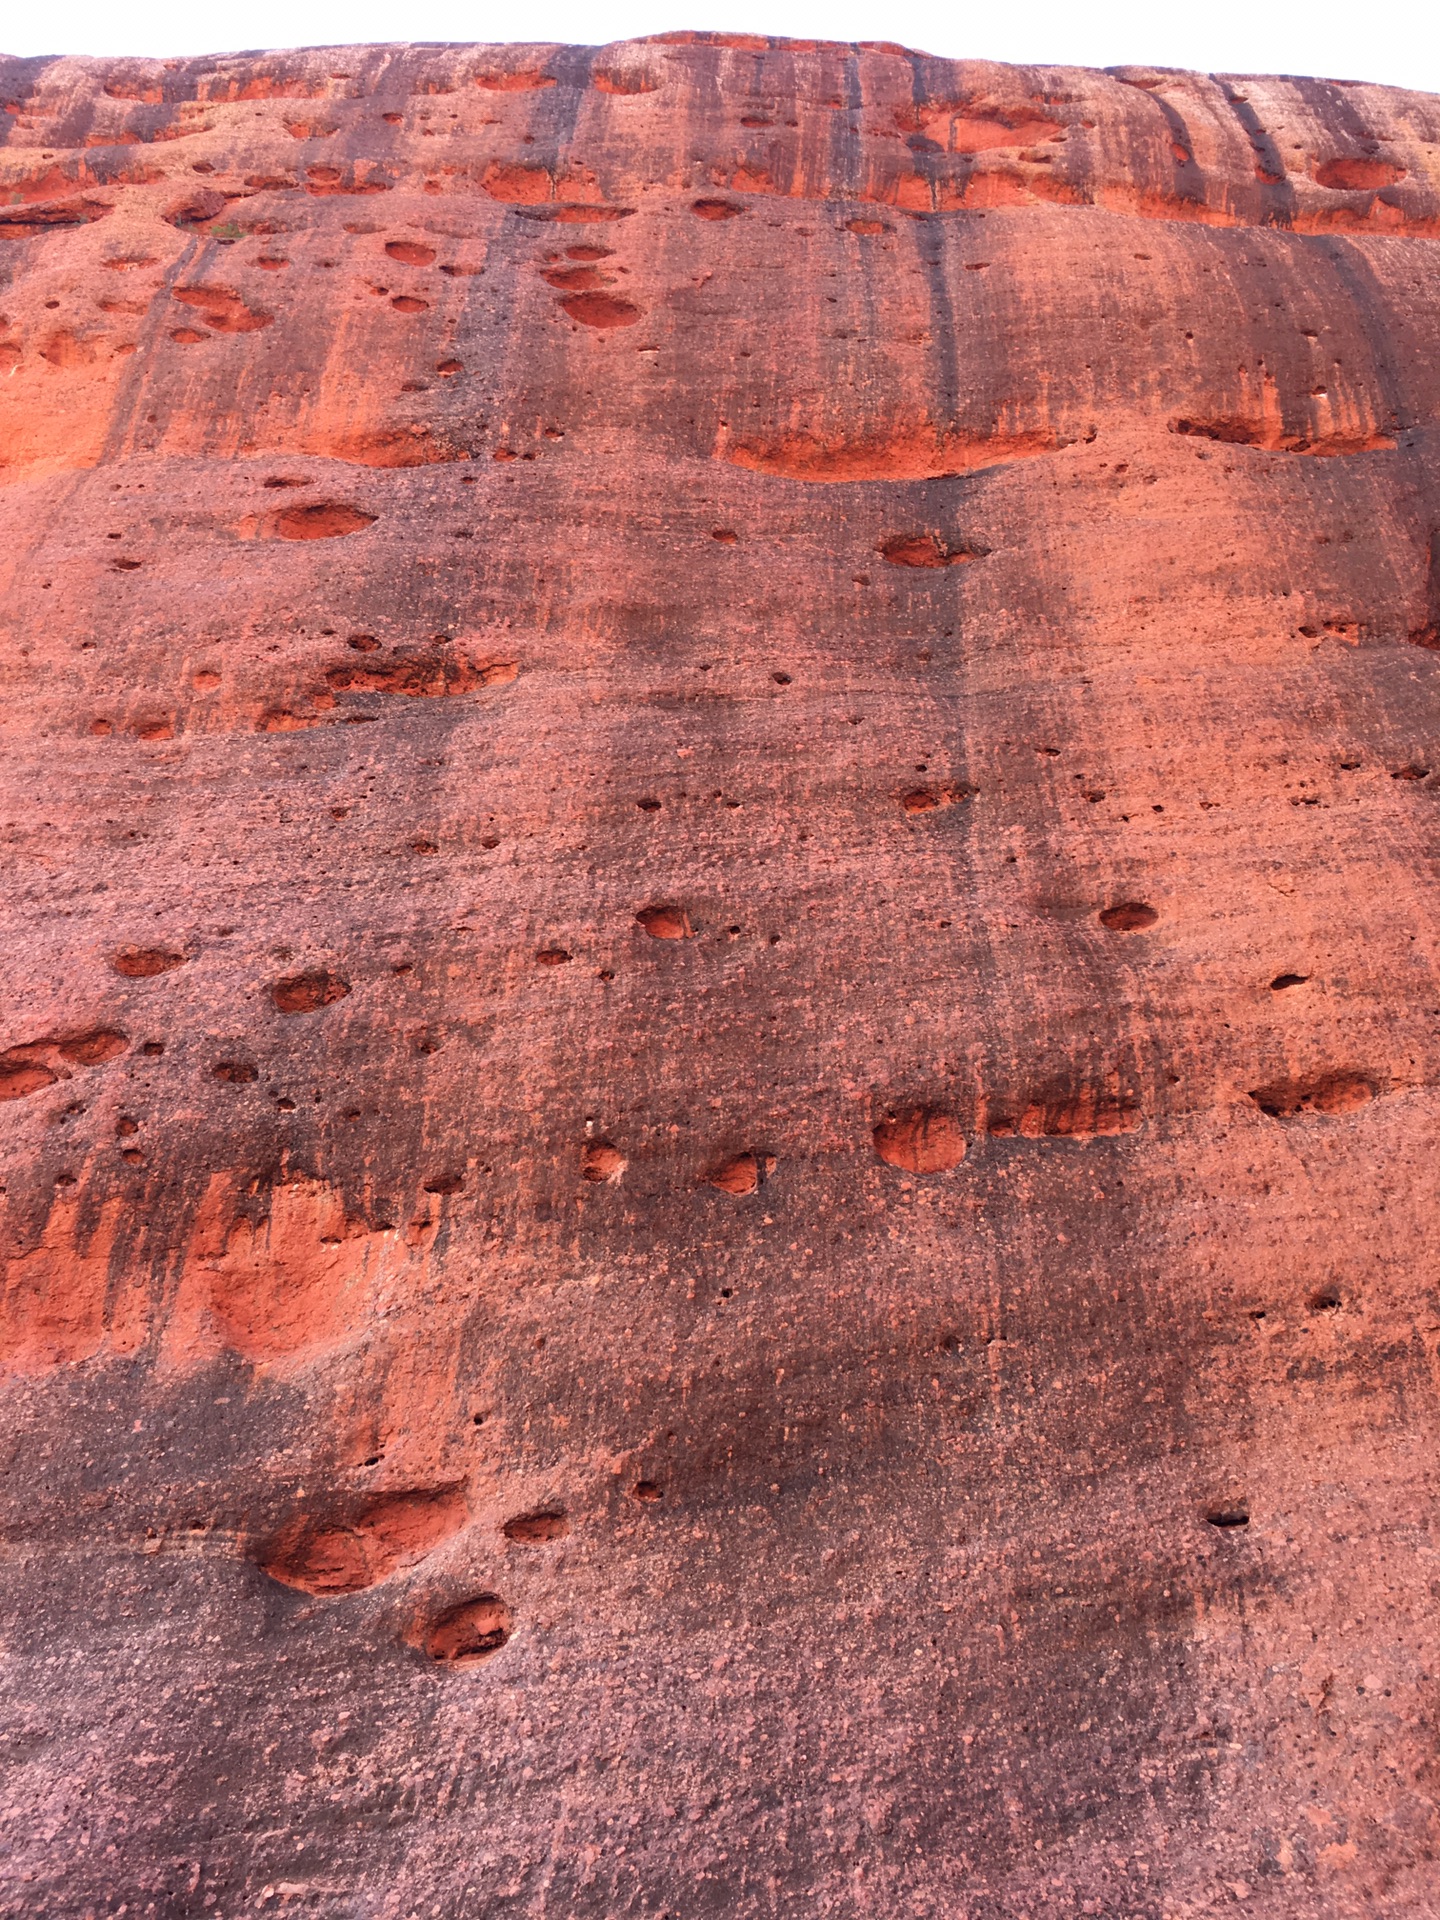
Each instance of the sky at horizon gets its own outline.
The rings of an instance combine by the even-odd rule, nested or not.
[[[1203,8],[1160,7],[1140,0],[1028,0],[1024,7],[963,8],[916,0],[683,0],[536,0],[523,11],[478,0],[306,0],[216,0],[201,10],[174,0],[73,0],[54,14],[38,8],[0,23],[0,53],[30,57],[49,54],[177,56],[303,46],[333,46],[385,41],[601,43],[690,27],[836,40],[885,40],[946,57],[1099,67],[1127,64],[1193,68],[1207,72],[1305,74],[1440,91],[1440,5],[1404,0],[1397,7],[1361,9],[1348,0],[1276,0],[1263,8],[1251,0],[1217,0]]]

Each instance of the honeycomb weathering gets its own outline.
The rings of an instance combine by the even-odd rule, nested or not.
[[[1440,100],[1338,82],[948,63],[899,50],[680,33],[619,46],[390,46],[181,61],[0,60],[0,618],[5,622],[8,990],[1,1053],[6,1735],[0,1913],[612,1920],[893,1920],[1189,1920],[1234,1909],[1282,1920],[1423,1920],[1435,1903],[1435,1140],[1440,948]]]

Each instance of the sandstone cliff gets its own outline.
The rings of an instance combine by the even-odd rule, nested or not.
[[[723,1920],[1426,1916],[1436,1912],[1436,1083],[1440,1068],[1440,99],[1362,85],[948,63],[899,50],[691,34],[615,46],[392,46],[177,62],[0,60],[0,610],[5,636],[3,1455],[4,1914]]]

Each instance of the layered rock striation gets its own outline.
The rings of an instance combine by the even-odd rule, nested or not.
[[[4,1914],[742,1920],[750,1916],[1418,1918],[1435,1910],[1436,1130],[1440,1109],[1440,100],[1366,85],[940,61],[900,50],[682,33],[618,46],[390,46],[181,61],[0,60],[0,617],[4,624],[3,1457]]]

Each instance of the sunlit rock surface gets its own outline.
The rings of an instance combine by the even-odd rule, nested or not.
[[[1179,1920],[1212,1913],[1419,1920],[1436,1912],[1436,1090],[1440,1042],[1440,100],[1365,85],[948,63],[895,49],[681,35],[615,46],[390,46],[187,61],[0,60],[0,617],[4,624],[3,1666],[4,1915],[649,1920]]]

